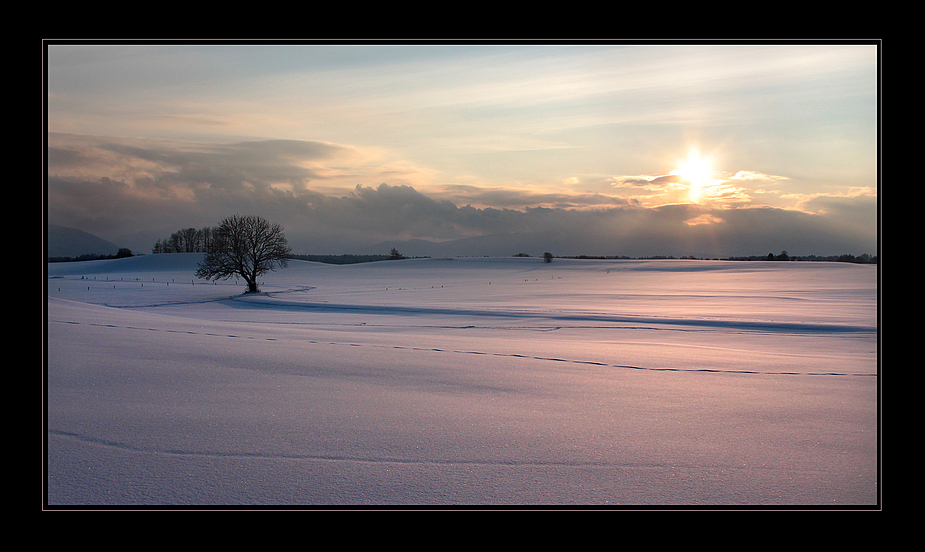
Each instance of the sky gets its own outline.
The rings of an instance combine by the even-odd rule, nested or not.
[[[597,43],[571,42],[514,44],[462,43],[159,43],[45,42],[47,61],[45,222],[84,230],[140,253],[149,253],[156,240],[182,228],[213,226],[232,214],[254,214],[283,225],[294,254],[338,254],[364,252],[386,241],[418,239],[440,242],[485,236],[516,236],[527,254],[655,256],[659,255],[719,257],[787,252],[793,255],[878,254],[879,51],[876,43]]]

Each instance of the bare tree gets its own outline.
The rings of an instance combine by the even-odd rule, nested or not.
[[[280,224],[273,224],[258,216],[244,216],[236,215],[224,219],[213,233],[211,245],[206,252],[205,258],[199,265],[196,276],[205,279],[227,279],[233,276],[239,276],[245,280],[249,292],[258,292],[257,277],[278,266],[286,268],[291,252]]]
[[[199,247],[201,240],[201,236],[200,231],[194,228],[187,228],[179,231],[178,233],[181,238],[181,252],[195,252],[199,251]]]
[[[200,230],[201,240],[199,252],[203,252],[208,251],[211,246],[213,237],[213,232],[215,232],[215,228],[209,227],[204,227]]]
[[[173,253],[178,253],[183,251],[182,233],[178,232],[174,232],[168,239],[166,247],[164,252]]]

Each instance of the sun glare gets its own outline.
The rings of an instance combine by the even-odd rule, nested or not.
[[[709,158],[701,157],[699,153],[696,149],[692,149],[689,153],[687,159],[683,161],[678,169],[673,170],[670,174],[680,176],[682,181],[687,184],[688,188],[689,199],[693,202],[699,202],[704,188],[711,179],[713,172]]]

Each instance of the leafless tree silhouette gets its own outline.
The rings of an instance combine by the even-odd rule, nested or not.
[[[258,277],[278,266],[283,268],[287,266],[291,252],[281,226],[270,222],[258,216],[236,216],[225,218],[215,230],[205,258],[199,265],[196,276],[205,279],[227,279],[233,276],[240,276],[248,284],[247,292],[258,292]]]

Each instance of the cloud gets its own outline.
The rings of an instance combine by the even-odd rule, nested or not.
[[[790,177],[763,173],[752,170],[740,170],[735,172],[711,171],[710,175],[697,183],[696,189],[692,189],[691,183],[685,179],[679,169],[663,175],[621,175],[608,177],[606,181],[614,192],[625,194],[628,202],[650,207],[679,203],[694,203],[709,205],[719,208],[730,208],[746,206],[757,207],[763,206],[797,210],[818,214],[822,213],[811,208],[811,201],[819,197],[855,196],[869,194],[875,196],[876,192],[871,188],[850,188],[848,192],[801,194],[787,192],[786,188],[800,187],[799,183],[794,184]]]
[[[673,174],[666,175],[657,175],[615,176],[608,179],[613,187],[618,188],[641,189],[649,191],[666,191],[671,188],[680,181],[680,176]]]
[[[436,188],[430,195],[442,197],[455,203],[487,207],[497,207],[515,209],[524,209],[528,207],[541,207],[573,209],[596,208],[619,205],[624,205],[628,203],[626,199],[598,193],[580,192],[555,192],[533,191],[520,189],[482,187],[478,186],[457,184],[444,186]]]
[[[723,219],[713,214],[706,213],[692,218],[685,221],[688,226],[695,226],[705,224],[717,224],[725,222]]]
[[[877,194],[872,188],[854,188],[845,193],[826,193],[814,194],[800,202],[801,210],[832,220],[838,220],[846,230],[856,234],[877,234],[879,222],[878,218],[879,208]]]
[[[507,188],[449,185],[424,191],[405,183],[362,184],[391,172],[397,182],[417,168],[397,162],[386,162],[353,148],[322,142],[279,140],[210,144],[177,142],[116,140],[59,134],[49,138],[47,198],[49,223],[78,228],[139,252],[148,252],[155,241],[181,228],[211,226],[232,213],[257,214],[282,224],[296,253],[352,253],[386,240],[424,239],[438,242],[483,236],[519,236],[517,243],[558,254],[723,256],[761,254],[785,249],[792,254],[828,254],[876,252],[876,196],[868,188],[837,196],[819,194],[797,198],[806,212],[791,209],[749,208],[743,189],[732,186],[717,188],[718,205],[700,205],[688,203],[642,205],[641,199],[681,192],[676,175],[613,177],[613,188],[628,191],[625,197],[570,191],[526,191]],[[725,182],[746,182],[741,176]]]
[[[150,185],[164,182],[207,183],[212,187],[235,189],[247,183],[253,186],[267,186],[277,182],[303,182],[325,177],[312,169],[312,162],[346,156],[354,152],[348,147],[321,142],[286,140],[251,141],[228,144],[208,144],[170,141],[134,141],[54,134],[49,139],[48,171],[50,175],[94,175],[120,179],[131,185],[142,183]]]
[[[784,176],[769,175],[754,171],[749,171],[743,170],[737,172],[728,179],[733,180],[747,180],[752,181],[756,180],[765,181],[772,181],[789,180],[789,178]]]

